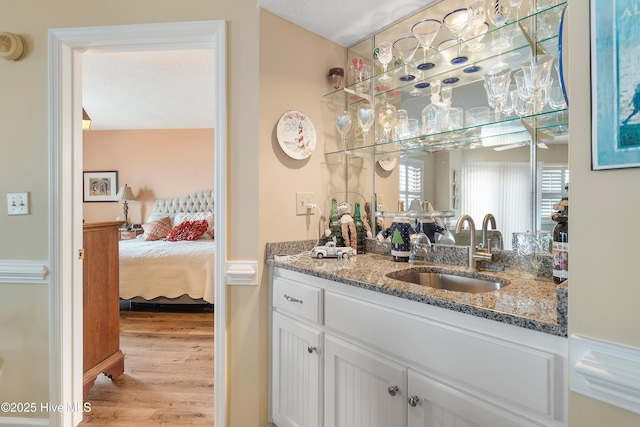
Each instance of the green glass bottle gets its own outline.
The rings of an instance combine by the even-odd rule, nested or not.
[[[356,229],[357,243],[357,254],[364,254],[366,245],[366,233],[364,224],[361,217],[360,204],[355,202],[354,217],[354,221]]]

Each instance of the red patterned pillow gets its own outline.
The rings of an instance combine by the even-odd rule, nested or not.
[[[168,241],[196,240],[206,232],[208,227],[208,222],[205,220],[197,220],[195,221],[185,221],[176,226],[169,234],[166,239]]]
[[[164,217],[164,218],[146,223],[142,225],[144,231],[144,235],[143,239],[147,241],[159,240],[167,236],[171,230],[171,221],[169,217]]]

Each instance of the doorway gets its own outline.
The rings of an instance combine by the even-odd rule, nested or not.
[[[57,405],[82,404],[82,290],[82,264],[78,256],[82,243],[82,133],[81,128],[82,106],[82,53],[89,50],[114,51],[145,51],[157,49],[214,49],[215,73],[214,77],[216,96],[214,127],[215,131],[214,143],[215,149],[214,180],[216,229],[215,252],[215,310],[214,383],[215,425],[226,426],[225,379],[225,352],[224,348],[226,324],[225,252],[226,148],[226,26],[224,21],[199,21],[194,22],[58,29],[49,30],[49,74],[50,172],[49,183],[50,217],[49,262],[51,273],[49,297],[49,356],[49,401]],[[78,425],[82,418],[82,412],[51,412],[49,420],[52,426]]]

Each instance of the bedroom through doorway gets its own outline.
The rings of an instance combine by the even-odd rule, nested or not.
[[[216,91],[210,140],[211,155],[208,160],[213,176],[207,189],[215,193],[215,222],[221,229],[213,240],[216,248],[214,259],[209,265],[213,270],[213,293],[217,302],[214,313],[206,309],[201,313],[173,313],[170,317],[160,313],[157,317],[144,312],[128,315],[122,322],[132,336],[150,335],[155,343],[161,341],[159,332],[176,331],[184,335],[198,335],[207,343],[195,358],[205,363],[210,371],[210,381],[204,386],[212,397],[213,406],[217,409],[210,415],[217,426],[226,424],[224,392],[215,393],[215,389],[224,391],[224,341],[226,292],[224,286],[224,209],[226,181],[226,120],[225,41],[225,23],[221,21],[201,21],[197,22],[50,30],[50,60],[52,143],[51,171],[52,179],[51,215],[52,235],[50,263],[52,267],[51,305],[51,379],[51,402],[68,402],[81,401],[82,391],[82,359],[82,341],[76,340],[77,319],[82,319],[82,263],[72,255],[79,252],[67,248],[82,248],[82,232],[85,213],[83,188],[84,174],[87,170],[85,163],[72,160],[82,158],[82,139],[78,117],[83,109],[84,100],[77,99],[82,87],[81,56],[92,51],[142,53],[166,49],[167,34],[171,34],[171,50],[213,49],[216,72],[211,81]],[[50,414],[50,425],[77,425],[83,414]],[[140,203],[137,224],[146,222],[145,200],[156,197],[154,191],[144,193],[140,201],[130,201],[129,205]],[[106,129],[99,131],[99,113],[92,117],[93,130],[85,132],[107,133]],[[136,157],[128,146],[126,150],[114,150],[120,158]],[[104,217],[112,223],[118,216],[109,211]],[[122,209],[122,203],[116,202],[106,209]],[[197,325],[189,332],[184,325],[190,322]],[[188,382],[183,372],[176,381]],[[114,166],[109,171],[116,169],[126,171],[126,166]],[[116,185],[127,184],[128,175]],[[148,344],[142,343],[132,347],[147,348]],[[157,417],[162,415],[161,408],[155,408]],[[132,165],[140,166],[140,155]],[[73,171],[62,167],[73,163]],[[177,190],[171,196],[182,196]],[[56,108],[65,104],[71,108]],[[204,321],[193,320],[194,315]],[[162,329],[161,325],[169,325],[167,329]],[[204,376],[200,369],[197,376]],[[139,135],[144,129],[136,129]],[[142,319],[149,321],[146,327]],[[71,307],[70,312],[62,307]],[[146,364],[149,358],[143,357]],[[218,339],[213,339],[214,332]]]

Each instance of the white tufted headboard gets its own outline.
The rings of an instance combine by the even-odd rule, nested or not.
[[[159,199],[154,202],[153,213],[156,214],[167,214],[173,217],[176,213],[187,212],[185,213],[208,212],[214,212],[214,195],[212,190],[205,190],[188,194],[180,197],[172,198]]]

